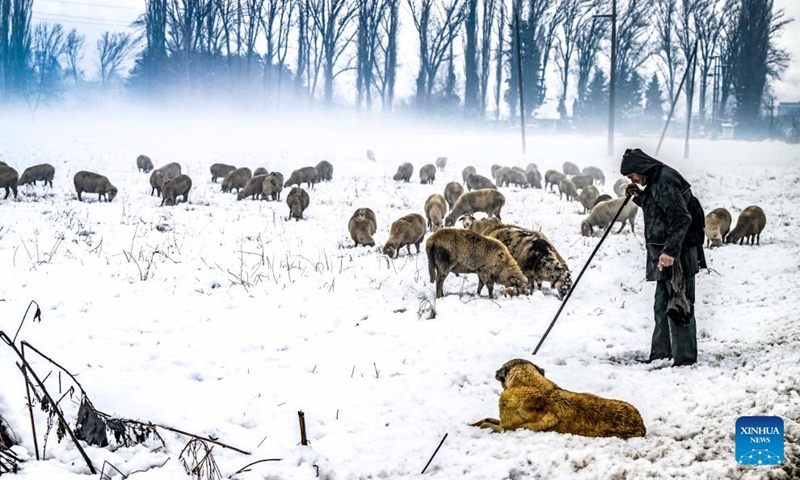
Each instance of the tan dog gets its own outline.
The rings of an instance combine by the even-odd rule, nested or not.
[[[594,437],[605,437],[616,436],[624,439],[645,435],[646,431],[641,415],[635,407],[623,401],[603,398],[589,393],[578,393],[564,390],[543,376],[545,371],[527,360],[513,359],[504,364],[496,373],[495,378],[500,381],[503,388],[499,401],[500,419],[487,418],[470,425],[485,428],[490,428],[496,432],[525,428],[535,431],[549,431]]]

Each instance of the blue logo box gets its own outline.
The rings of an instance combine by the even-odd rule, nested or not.
[[[774,416],[744,416],[737,419],[735,429],[735,454],[737,463],[744,465],[778,465],[784,461],[784,423],[781,417]]]

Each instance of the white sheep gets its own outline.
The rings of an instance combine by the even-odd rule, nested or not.
[[[581,222],[581,234],[584,236],[592,236],[594,227],[606,228],[611,222],[625,200],[625,198],[618,198],[599,203],[594,207],[586,218]],[[623,224],[617,233],[620,233],[624,227],[626,222],[630,223],[632,233],[634,230],[634,221],[638,211],[638,206],[631,201],[625,207],[616,220]]]

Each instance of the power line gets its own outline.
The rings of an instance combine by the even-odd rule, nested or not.
[[[96,22],[76,20],[62,19],[56,19],[52,18],[40,17],[39,14],[33,14],[32,18],[36,20],[45,21],[64,23],[75,24],[96,25],[100,26],[119,27],[126,27],[130,26],[130,23],[119,23],[115,24],[106,22]]]
[[[134,7],[130,7],[109,5],[105,5],[93,3],[78,2],[62,0],[39,0],[41,1],[53,3],[66,4],[77,5],[92,6],[104,8],[109,8],[124,9],[142,11],[142,9]]]
[[[63,14],[58,13],[40,12],[34,12],[34,14],[40,15],[44,15],[74,19],[105,22],[111,22],[134,23],[135,19],[130,21],[124,20],[110,19],[94,17],[79,16]]]

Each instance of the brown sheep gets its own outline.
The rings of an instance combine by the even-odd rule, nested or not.
[[[0,165],[0,188],[5,188],[6,194],[4,198],[6,200],[13,190],[14,198],[17,198],[18,193],[17,188],[19,176],[17,171],[13,167],[5,165]]]
[[[431,184],[434,182],[436,174],[436,167],[432,164],[426,164],[419,170],[420,182],[422,184]]]
[[[457,200],[464,192],[464,190],[460,183],[456,182],[451,182],[446,185],[444,193],[444,198],[446,199],[449,209],[452,209]]]
[[[735,243],[738,241],[740,245],[743,244],[744,239],[748,238],[748,244],[755,244],[760,245],[760,234],[763,230],[766,223],[766,219],[764,211],[759,207],[754,205],[748,207],[742,211],[737,220],[735,228],[729,232],[725,239],[725,243]]]
[[[468,179],[469,175],[476,174],[477,172],[474,166],[466,166],[462,171],[462,180],[465,186],[466,185],[468,184]]]
[[[467,213],[484,212],[489,216],[495,216],[501,218],[500,212],[505,203],[505,197],[499,191],[492,189],[479,189],[461,195],[454,206],[452,210],[445,219],[445,226],[453,226],[458,218]]]
[[[580,175],[581,171],[575,163],[569,162],[568,161],[563,163],[562,167],[562,171],[565,176],[571,176]]]
[[[333,166],[329,161],[323,160],[318,163],[315,168],[317,169],[319,177],[319,181],[332,181]]]
[[[283,186],[284,181],[283,176],[280,172],[271,172],[263,178],[261,200],[268,200],[279,201]]]
[[[263,183],[267,175],[266,172],[265,174],[255,175],[248,180],[244,187],[237,192],[237,202],[250,196],[253,201],[254,200],[263,193]]]
[[[37,181],[43,181],[43,185],[45,186],[49,183],[50,187],[53,186],[52,182],[55,170],[53,166],[45,163],[29,167],[24,170],[18,181],[18,185],[23,185],[32,183],[35,185]]]
[[[176,177],[181,174],[181,165],[176,162],[171,162],[159,168],[166,174],[166,180],[172,179]]]
[[[549,183],[550,189],[548,190],[553,191],[553,186],[558,185],[562,180],[566,179],[566,175],[562,173],[555,170],[547,170],[544,175],[545,183],[545,187],[546,189]]]
[[[483,285],[487,286],[489,298],[493,298],[494,282],[500,283],[516,294],[529,292],[528,281],[508,249],[498,240],[484,236],[469,230],[446,228],[433,233],[426,242],[426,251],[431,284],[435,282],[436,298],[444,297],[443,284],[446,277],[451,273],[459,274],[474,273],[478,275],[478,285],[477,294],[480,295]]]
[[[393,177],[393,181],[403,181],[407,183],[409,182],[412,175],[414,167],[411,163],[406,162],[402,164],[398,167],[397,171]]]
[[[192,186],[192,179],[183,173],[174,178],[164,182],[162,192],[162,201],[161,205],[173,206],[177,204],[177,197],[183,195],[183,201],[184,203],[188,201],[188,194]]]
[[[570,180],[565,178],[566,179],[561,180],[559,184],[560,195],[559,196],[560,200],[562,198],[562,194],[566,196],[567,201],[574,201],[578,199],[578,194],[575,186]]]
[[[584,208],[584,214],[590,211],[594,206],[599,195],[598,189],[594,185],[589,185],[582,190],[579,196],[580,202]]]
[[[348,228],[350,234],[356,246],[362,245],[371,247],[375,245],[373,237],[377,230],[377,222],[374,212],[368,208],[359,208],[354,212],[349,221]]]
[[[96,173],[85,171],[79,171],[74,176],[73,180],[79,202],[82,201],[82,193],[98,193],[98,202],[104,198],[107,202],[111,202],[116,196],[118,191],[116,187],[112,185],[107,177]]]
[[[310,201],[308,193],[300,187],[293,187],[287,197],[287,204],[289,207],[290,213],[286,220],[293,218],[297,221],[303,218],[303,213],[309,205]]]
[[[284,183],[283,187],[286,188],[292,185],[300,186],[304,183],[306,183],[308,188],[313,188],[316,183],[320,180],[319,173],[315,167],[307,166],[293,171],[288,180]]]
[[[221,191],[225,193],[231,192],[234,188],[237,192],[241,189],[245,187],[250,178],[252,178],[252,173],[250,169],[246,167],[241,167],[229,172],[224,178],[221,185]]]
[[[447,163],[448,159],[447,157],[439,157],[435,160],[435,164],[438,170],[443,172]]]
[[[600,168],[592,166],[584,168],[581,173],[583,175],[588,175],[592,177],[598,183],[604,185],[605,183],[605,177],[603,172]]]
[[[593,236],[593,226],[598,226],[601,228],[606,228],[614,218],[624,202],[625,198],[618,198],[599,203],[593,207],[589,214],[581,223],[581,234],[584,236]],[[630,222],[631,230],[634,233],[634,223],[638,210],[637,205],[630,200],[617,219],[622,225],[617,233],[621,233],[625,226],[626,222]]]
[[[427,218],[427,226],[432,233],[443,227],[443,219],[447,211],[447,206],[445,198],[441,195],[437,194],[432,194],[427,199],[424,206],[424,210]]]
[[[467,178],[467,185],[468,191],[483,189],[497,189],[496,185],[490,180],[482,175],[476,174],[470,174]]]
[[[210,170],[212,177],[212,182],[215,184],[218,178],[226,178],[227,174],[237,169],[235,166],[220,163],[216,163],[210,166]]]
[[[156,169],[152,171],[150,177],[149,182],[151,186],[151,197],[155,193],[157,193],[157,196],[160,197],[162,192],[164,182],[167,180],[166,175],[164,171],[160,169]]]
[[[266,175],[269,173],[267,169],[263,167],[258,167],[252,172],[253,177],[264,175]]]
[[[723,245],[723,241],[730,230],[732,219],[730,212],[724,208],[716,208],[706,215],[705,220],[705,231],[707,238],[707,248],[719,247]]]
[[[154,169],[154,166],[149,156],[143,155],[139,155],[136,160],[137,168],[138,171],[143,171],[144,173],[148,173]]]
[[[418,254],[426,229],[426,223],[424,218],[418,214],[409,214],[393,222],[390,228],[390,233],[389,238],[383,248],[383,253],[390,258],[396,258],[403,246],[407,247],[408,254],[411,255],[410,245],[414,244]]]

